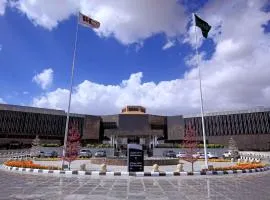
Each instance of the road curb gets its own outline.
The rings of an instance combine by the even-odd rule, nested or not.
[[[217,171],[212,171],[202,172],[204,171],[190,172],[127,172],[123,171],[117,172],[111,172],[89,171],[84,171],[72,170],[74,171],[56,170],[38,169],[24,168],[12,167],[4,165],[1,165],[0,168],[1,168],[8,171],[16,171],[21,173],[25,173],[44,174],[49,174],[58,175],[60,174],[70,176],[75,176],[73,175],[82,176],[124,176],[145,177],[156,177],[163,176],[161,177],[168,176],[194,176],[215,175],[222,175],[233,174],[252,173],[261,172],[270,170],[270,166],[268,166],[263,168],[251,169],[239,170]]]

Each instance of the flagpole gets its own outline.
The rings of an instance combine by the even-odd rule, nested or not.
[[[75,61],[77,46],[78,35],[79,21],[79,14],[78,16],[76,28],[75,42],[74,46],[73,57],[71,73],[70,85],[69,96],[68,105],[66,121],[65,129],[64,142],[62,162],[62,170],[64,166],[64,159],[66,151],[67,141],[68,132],[69,124],[70,111],[71,101],[72,91],[73,85],[74,69],[75,65]]]
[[[197,31],[195,19],[195,13],[193,13],[193,17],[195,30],[195,41],[196,57],[198,70],[199,78],[200,95],[201,111],[202,128],[203,134],[204,151],[205,161],[205,168],[208,169],[208,161],[207,154],[206,139],[205,132],[204,115],[203,98],[202,92],[201,75],[201,71],[199,63],[198,47],[197,36]]]

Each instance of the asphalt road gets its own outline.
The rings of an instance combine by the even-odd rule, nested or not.
[[[105,199],[112,200],[130,199],[161,200],[218,200],[270,200],[270,171],[266,172],[250,174],[230,175],[223,176],[173,177],[122,177],[107,177],[97,178],[70,176],[72,177],[23,174],[19,172],[11,172],[0,170],[0,199],[7,200],[11,199],[24,200],[55,200],[59,199],[72,200],[90,199],[101,200]]]

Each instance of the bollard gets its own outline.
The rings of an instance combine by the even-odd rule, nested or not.
[[[153,170],[151,171],[155,172],[159,172],[159,165],[155,164],[154,164],[152,168]]]
[[[106,164],[101,164],[100,172],[105,173],[107,172],[107,168]]]
[[[80,171],[86,171],[86,164],[84,163],[85,164],[81,164],[80,167]]]
[[[178,165],[177,163],[176,172],[183,172],[184,171],[183,168],[183,164],[185,163],[180,162]]]

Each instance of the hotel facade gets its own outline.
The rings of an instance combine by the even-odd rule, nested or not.
[[[137,143],[142,144],[145,149],[152,148],[162,141],[166,143],[183,143],[186,128],[189,123],[193,125],[199,142],[202,142],[202,127],[200,114],[196,115],[188,115],[164,116],[147,114],[145,108],[141,106],[126,106],[119,114],[95,116],[93,115],[71,114],[70,120],[71,124],[74,122],[78,125],[81,136],[82,143],[109,143],[115,148],[125,148],[128,143]],[[0,104],[0,146],[3,148],[10,146],[11,144],[18,143],[23,146],[30,145],[33,139],[37,134],[44,143],[62,143],[64,138],[66,115],[65,110],[59,110]],[[233,137],[241,150],[270,150],[270,109],[263,108],[249,110],[207,113],[205,115],[205,126],[207,143],[222,144],[226,146],[230,137]]]

